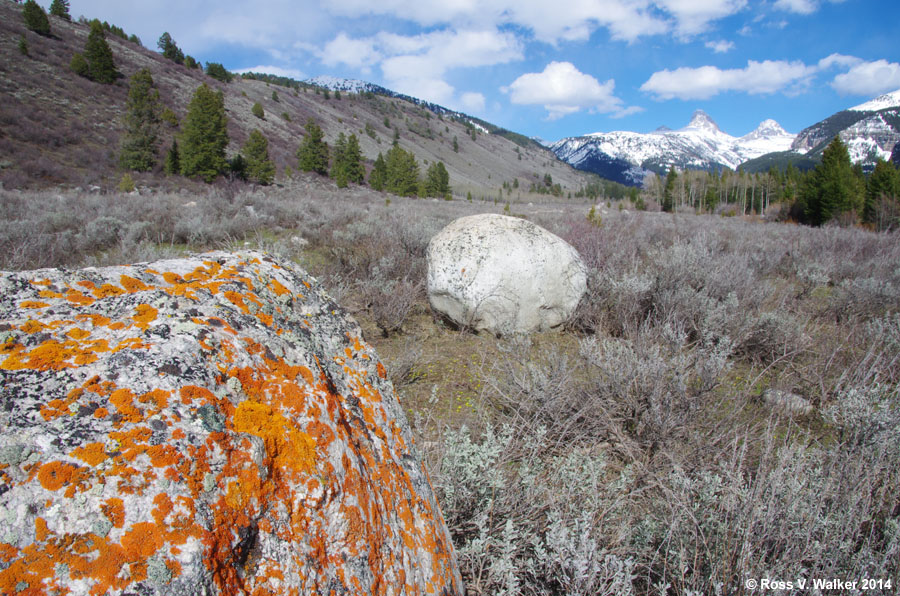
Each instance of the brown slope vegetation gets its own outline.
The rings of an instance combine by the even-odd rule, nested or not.
[[[129,76],[141,68],[149,68],[160,91],[162,103],[182,119],[194,90],[204,82],[224,92],[231,154],[236,153],[255,127],[268,137],[270,154],[281,174],[287,166],[296,167],[294,154],[302,138],[306,120],[313,117],[325,131],[326,141],[332,144],[340,132],[357,134],[365,158],[371,165],[378,153],[390,149],[394,126],[400,131],[400,146],[416,154],[423,172],[430,162],[444,161],[456,193],[496,197],[503,182],[518,178],[525,188],[548,172],[567,192],[579,189],[587,178],[544,149],[534,146],[520,148],[507,138],[479,132],[473,141],[465,124],[441,117],[407,101],[381,96],[370,97],[348,94],[328,99],[310,89],[304,92],[237,77],[229,85],[218,82],[197,69],[192,70],[167,60],[154,51],[111,35],[106,36],[121,76],[114,85],[102,85],[77,76],[68,67],[73,54],[83,51],[89,26],[51,17],[52,37],[43,37],[25,29],[18,4],[0,1],[0,179],[7,188],[44,187],[60,184],[112,186],[122,175],[116,169]],[[178,129],[163,125],[160,161]],[[265,109],[265,120],[253,116],[250,110],[256,101]],[[18,49],[19,38],[24,35],[31,55],[23,56]],[[453,152],[453,137],[458,138],[459,152]],[[374,138],[365,133],[367,123],[375,132]]]

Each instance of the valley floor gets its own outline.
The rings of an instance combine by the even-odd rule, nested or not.
[[[433,478],[470,594],[745,594],[754,580],[891,579],[891,594],[900,580],[900,246],[897,235],[831,227],[818,229],[706,215],[635,212],[630,204],[597,203],[593,222],[586,218],[592,205],[531,196],[516,202],[404,199],[356,187],[340,191],[313,178],[299,177],[282,187],[219,186],[200,194],[156,193],[141,195],[0,191],[0,268],[78,267],[140,261],[212,249],[253,246],[296,260],[326,285],[335,300],[352,312],[387,365]],[[523,216],[564,238],[578,250],[590,269],[589,292],[567,328],[526,338],[497,338],[450,327],[431,313],[424,293],[425,251],[429,238],[453,219],[482,211]]]

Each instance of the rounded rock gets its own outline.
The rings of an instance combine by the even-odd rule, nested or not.
[[[586,267],[576,250],[562,239],[535,224],[523,219],[495,214],[480,214],[456,219],[433,237],[427,249],[427,291],[431,307],[458,325],[503,335],[544,331],[564,323],[571,316],[586,290]]]

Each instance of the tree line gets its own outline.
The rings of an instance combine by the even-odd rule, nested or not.
[[[673,211],[685,207],[701,212],[721,211],[737,215],[766,214],[773,205],[780,204],[783,216],[799,223],[817,226],[832,222],[848,224],[862,223],[880,230],[900,227],[900,174],[895,166],[887,161],[879,159],[871,173],[866,175],[861,166],[852,164],[846,144],[837,135],[824,151],[821,163],[809,171],[800,171],[790,164],[784,169],[771,168],[767,173],[749,173],[724,169],[720,173],[688,170],[679,172],[672,167],[664,178],[657,174],[645,181],[644,192],[659,203],[663,211]]]
[[[229,141],[223,93],[212,89],[204,83],[194,93],[180,130],[165,155],[163,169],[165,173],[200,177],[208,183],[223,175],[268,185],[274,180],[276,169],[268,154],[268,141],[259,129],[252,131],[238,154],[228,159],[225,154]],[[163,110],[150,70],[142,69],[131,77],[125,113],[125,131],[119,156],[119,166],[128,171],[150,171],[157,165],[160,141],[160,126]],[[339,133],[333,148],[326,144],[322,128],[311,119],[305,125],[306,134],[296,152],[298,170],[332,177],[339,187],[366,183],[366,172],[358,139],[355,134]],[[404,196],[450,197],[449,173],[440,161],[431,164],[422,179],[415,155],[403,149],[395,142],[386,155],[378,154],[367,182],[373,189]]]

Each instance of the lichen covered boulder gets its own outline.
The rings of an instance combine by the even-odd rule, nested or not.
[[[586,268],[576,250],[563,240],[537,225],[522,219],[494,214],[481,214],[456,219],[431,239],[427,251],[427,293],[432,308],[459,325],[500,334],[528,333],[550,329],[563,323],[571,316],[586,290]]]
[[[424,468],[417,457],[406,420],[382,365],[361,337],[359,327],[299,268],[258,253],[215,253],[136,266],[71,271],[45,270],[0,274],[0,594],[395,594],[462,594],[462,587],[449,537]]]

